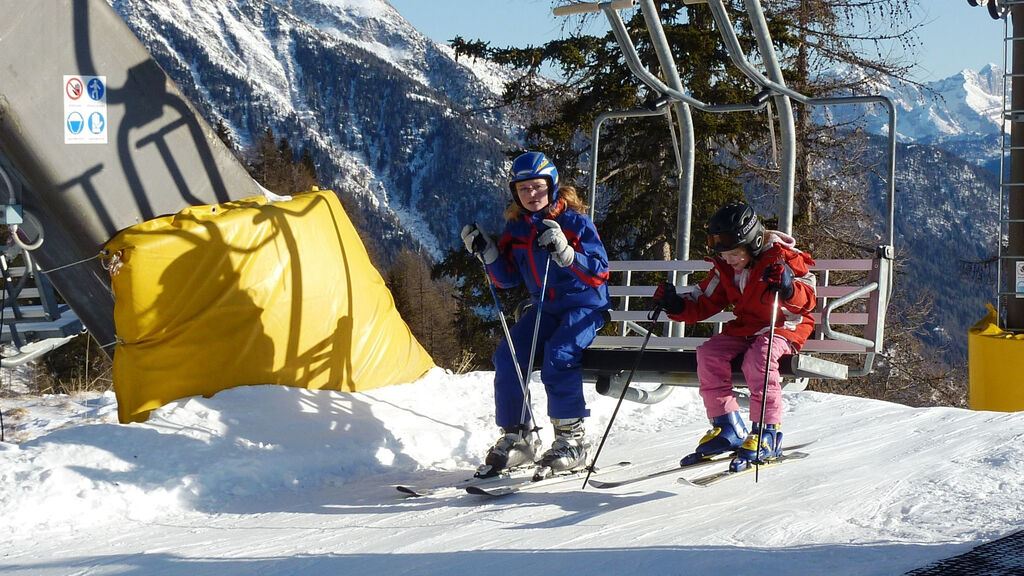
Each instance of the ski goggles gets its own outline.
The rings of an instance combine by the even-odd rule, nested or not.
[[[722,233],[720,234],[709,234],[707,242],[708,250],[712,252],[723,252],[731,250],[739,246],[742,242],[740,238],[734,233]]]

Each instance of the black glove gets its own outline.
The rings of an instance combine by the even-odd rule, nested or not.
[[[664,282],[657,287],[652,299],[666,312],[670,314],[680,314],[686,309],[686,300],[678,295],[673,284]]]
[[[768,291],[777,292],[782,301],[787,301],[794,295],[794,276],[790,267],[786,264],[780,262],[767,267],[761,279],[767,283]]]

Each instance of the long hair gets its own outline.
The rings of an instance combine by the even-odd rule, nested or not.
[[[559,214],[566,210],[570,209],[585,215],[589,209],[580,197],[575,187],[567,185],[563,185],[558,187],[558,198],[554,204],[545,208],[554,216]],[[506,221],[510,221],[520,217],[527,212],[521,208],[514,198],[506,208],[503,215]]]

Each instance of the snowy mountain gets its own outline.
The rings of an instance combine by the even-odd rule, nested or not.
[[[376,237],[389,257],[402,248],[421,248],[436,257],[456,242],[465,214],[489,214],[495,225],[505,201],[503,180],[506,161],[502,151],[514,147],[508,136],[521,123],[494,110],[480,110],[495,97],[505,77],[499,67],[462,58],[457,62],[451,49],[434,43],[415,30],[384,0],[201,0],[162,2],[147,0],[114,0],[110,3],[210,123],[223,122],[243,146],[258,140],[269,127],[277,137],[287,137],[294,151],[310,150],[323,187],[330,187],[365,210],[363,231]]]
[[[896,243],[899,273],[895,281],[909,303],[922,296],[930,296],[935,303],[931,313],[935,323],[928,327],[930,334],[924,337],[929,344],[948,348],[947,359],[953,366],[967,363],[967,330],[984,316],[986,303],[995,303],[996,281],[994,267],[979,267],[972,264],[985,261],[996,253],[998,214],[998,177],[996,173],[956,155],[945,146],[921,144],[898,144],[897,151]],[[871,194],[879,215],[884,210],[881,180],[874,179]],[[890,315],[890,323],[899,320]]]
[[[977,164],[988,165],[999,156],[1001,119],[1003,103],[1003,69],[994,64],[988,64],[979,71],[966,69],[951,77],[925,84],[923,88],[899,83],[893,80],[884,83],[869,79],[864,71],[855,67],[842,67],[830,71],[829,75],[859,86],[863,93],[878,93],[892,98],[897,108],[897,139],[904,143],[931,144],[939,146]],[[885,135],[889,132],[885,110],[877,106],[832,106],[819,116],[822,121],[829,119],[836,122],[857,121],[869,133]]]
[[[705,489],[679,485],[674,474],[620,488],[599,490],[573,482],[492,500],[464,494],[450,498],[402,499],[393,484],[422,485],[467,477],[497,434],[491,419],[491,371],[452,376],[436,369],[416,382],[353,394],[264,386],[239,388],[169,403],[143,424],[117,425],[113,396],[4,398],[8,441],[0,444],[0,573],[39,576],[138,574],[146,576],[344,574],[432,575],[497,574],[782,574],[789,576],[897,576],[1019,530],[1024,521],[1024,461],[1018,456],[1024,437],[1024,413],[977,412],[948,408],[915,408],[859,398],[809,392],[786,393],[785,428],[788,443],[811,441],[808,458],[735,479]],[[696,388],[678,388],[663,402],[647,406],[627,402],[618,413],[598,464],[634,461],[619,477],[671,466],[694,445],[707,426]],[[588,433],[597,443],[616,402],[588,388]]]
[[[859,93],[884,94],[892,99],[897,109],[896,199],[897,255],[902,273],[895,280],[909,302],[926,295],[934,300],[933,321],[925,340],[931,345],[948,347],[947,359],[955,366],[967,360],[966,334],[969,327],[984,315],[985,303],[995,301],[995,270],[977,264],[995,255],[998,217],[998,170],[1000,161],[1003,69],[991,63],[979,71],[965,70],[951,77],[919,87],[878,81],[854,66],[830,70],[829,76],[857,86]],[[887,111],[876,105],[820,107],[818,121],[857,126],[872,135],[888,135]],[[873,177],[870,195],[879,215],[883,213],[883,181]],[[882,165],[885,140],[879,136],[872,145],[874,161]]]

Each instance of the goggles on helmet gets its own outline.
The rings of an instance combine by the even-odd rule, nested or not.
[[[743,244],[742,239],[738,237],[735,233],[727,232],[716,234],[709,234],[707,244],[709,250],[715,252],[725,252],[736,248]]]

